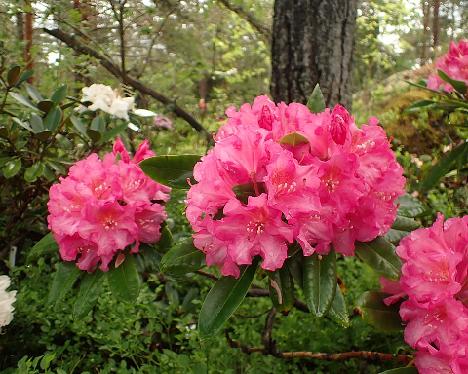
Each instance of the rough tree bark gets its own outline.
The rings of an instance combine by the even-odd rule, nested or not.
[[[351,94],[350,90],[352,57],[354,46],[354,34],[356,22],[357,6],[357,0],[276,0],[274,7],[272,50],[272,70],[271,93],[275,101],[282,101],[289,102],[293,101],[305,103],[317,82],[320,84],[328,106],[338,103],[350,106],[351,100]]]
[[[434,0],[433,3],[433,20],[432,33],[433,41],[432,45],[433,49],[433,56],[434,58],[437,54],[437,47],[439,46],[440,30],[439,22],[440,14],[439,16],[441,1],[439,0]]]
[[[24,20],[23,24],[24,28],[23,33],[24,46],[23,53],[23,58],[27,69],[32,70],[34,66],[33,55],[32,57],[33,35],[33,26],[34,18],[32,4],[31,0],[25,0],[24,4],[25,4],[26,11],[24,14]],[[33,77],[28,79],[28,83],[32,83]]]

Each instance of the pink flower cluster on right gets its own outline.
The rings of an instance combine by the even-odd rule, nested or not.
[[[194,231],[194,245],[206,254],[207,264],[220,266],[223,275],[239,277],[239,265],[251,264],[254,256],[262,256],[262,268],[272,271],[281,268],[287,256],[289,245],[297,241],[306,257],[314,253],[327,254],[332,244],[338,253],[354,255],[354,241],[369,241],[387,232],[396,217],[396,200],[404,191],[403,170],[396,160],[384,131],[375,117],[360,129],[356,126],[352,117],[340,104],[319,114],[311,113],[307,106],[297,103],[277,105],[266,96],[258,96],[252,105],[244,103],[238,112],[233,106],[226,111],[228,119],[215,136],[215,147],[193,168],[196,182],[188,192],[186,215]]]
[[[400,316],[407,323],[404,334],[406,343],[417,350],[415,364],[421,374],[437,374],[448,373],[461,374],[468,373],[468,217],[448,219],[445,223],[442,215],[440,215],[432,227],[415,230],[401,241],[396,251],[404,262],[399,283],[382,279],[383,290],[394,295],[384,300],[388,305],[403,297],[408,296],[400,308]]]
[[[462,38],[458,44],[452,41],[450,45],[448,53],[436,60],[436,68],[446,73],[451,79],[461,81],[468,85],[468,40]],[[427,86],[429,89],[438,90],[442,88],[445,92],[451,92],[455,89],[450,84],[441,79],[441,77],[436,73],[430,75],[427,81]]]

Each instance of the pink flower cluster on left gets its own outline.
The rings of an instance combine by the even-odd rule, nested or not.
[[[145,175],[138,165],[139,162],[154,155],[147,141],[141,143],[132,160],[121,140],[117,138],[112,153],[105,154],[102,160],[94,153],[72,166],[67,177],[60,179],[60,183],[53,185],[50,190],[49,213],[48,219],[49,227],[58,243],[62,259],[66,261],[76,261],[78,268],[92,273],[98,266],[103,271],[107,271],[110,263],[117,253],[132,244],[132,252],[137,252],[140,243],[153,243],[159,241],[161,224],[167,218],[164,206],[160,204],[169,200],[170,188],[155,182]]]

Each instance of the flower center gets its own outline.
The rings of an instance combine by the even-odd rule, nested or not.
[[[250,221],[247,225],[247,232],[250,234],[258,235],[263,233],[264,231],[265,225],[263,222],[257,221]]]
[[[105,230],[109,230],[113,229],[117,227],[117,221],[112,217],[106,217],[104,220],[103,226]]]

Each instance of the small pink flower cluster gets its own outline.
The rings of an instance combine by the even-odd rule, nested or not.
[[[396,216],[395,200],[403,193],[405,180],[385,133],[373,117],[370,124],[357,128],[351,115],[340,104],[319,114],[313,114],[306,106],[297,103],[276,105],[266,96],[258,96],[252,105],[244,103],[238,112],[232,107],[226,111],[228,119],[215,136],[215,147],[194,167],[194,177],[198,183],[192,186],[188,193],[186,214],[194,231],[194,245],[206,254],[207,263],[219,265],[223,275],[239,276],[239,265],[250,264],[255,255],[263,257],[262,268],[273,271],[281,267],[288,255],[288,245],[296,241],[302,248],[304,255],[309,256],[315,252],[327,254],[332,243],[337,251],[346,255],[354,255],[354,241],[370,241],[390,228]]]
[[[449,48],[449,52],[445,55],[436,60],[436,68],[446,73],[451,79],[465,82],[468,86],[468,40],[460,40],[458,44],[452,41]],[[448,83],[441,79],[442,78],[436,73],[430,75],[427,81],[427,86],[429,89],[438,90],[441,88],[445,91],[451,93],[454,88]]]
[[[115,254],[133,243],[132,252],[138,252],[139,243],[153,243],[159,241],[161,224],[166,218],[165,208],[159,203],[169,199],[170,188],[153,181],[143,173],[137,163],[154,155],[147,141],[142,142],[132,160],[121,140],[117,138],[112,153],[107,153],[101,161],[95,153],[71,166],[67,178],[61,178],[59,183],[52,186],[50,190],[49,213],[48,219],[49,227],[58,243],[62,259],[66,261],[76,261],[79,268],[91,272],[95,270],[98,264],[101,270],[106,271]]]
[[[416,230],[402,240],[396,252],[403,260],[402,274],[399,283],[382,279],[383,290],[394,295],[384,300],[388,305],[403,297],[408,296],[400,308],[400,315],[407,323],[404,334],[406,342],[417,351],[415,363],[420,373],[435,374],[450,373],[459,374],[468,373],[468,217],[448,219],[444,224],[441,214],[432,227]]]

